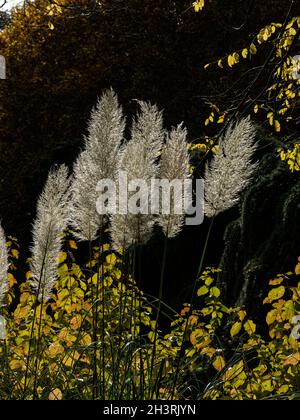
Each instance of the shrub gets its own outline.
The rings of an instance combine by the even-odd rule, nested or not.
[[[138,289],[131,275],[122,271],[123,267],[122,259],[113,252],[108,244],[93,248],[93,258],[82,267],[76,264],[77,243],[71,239],[65,239],[65,251],[60,254],[58,276],[52,299],[43,305],[38,301],[30,286],[31,271],[27,273],[25,281],[18,286],[15,279],[19,251],[17,242],[10,237],[8,243],[10,257],[13,263],[9,277],[8,307],[2,312],[6,322],[6,337],[0,341],[1,347],[0,393],[1,399],[93,399],[168,399],[173,398],[224,399],[298,398],[299,394],[300,343],[296,339],[295,315],[300,315],[300,283],[298,279],[300,259],[295,271],[279,275],[269,282],[271,288],[263,302],[268,308],[266,319],[268,334],[258,332],[263,329],[248,318],[244,308],[229,308],[223,305],[220,299],[221,293],[214,283],[214,278],[219,270],[211,268],[204,270],[199,279],[198,298],[197,306],[191,311],[189,305],[185,305],[180,314],[176,315],[168,332],[158,334],[154,343],[155,332],[154,307]],[[174,375],[179,363],[179,381],[174,385]],[[183,338],[185,350],[182,359],[178,359]],[[97,286],[99,289],[99,301],[92,300]]]

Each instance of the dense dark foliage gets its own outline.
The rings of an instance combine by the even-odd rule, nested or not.
[[[244,2],[213,2],[201,16],[191,11],[189,1],[165,1],[160,0],[142,1],[104,1],[103,6],[92,7],[94,2],[84,0],[67,2],[69,7],[63,9],[61,14],[48,15],[48,1],[38,0],[33,5],[28,5],[26,14],[21,10],[14,17],[10,28],[1,35],[0,45],[2,54],[6,56],[8,65],[8,78],[0,85],[0,129],[1,141],[0,176],[1,214],[11,233],[21,235],[24,224],[24,218],[31,219],[34,199],[40,190],[47,171],[54,162],[72,160],[81,146],[87,119],[97,97],[105,87],[114,86],[128,112],[134,109],[133,98],[148,99],[156,103],[165,110],[165,116],[168,126],[183,119],[189,130],[191,140],[200,137],[205,105],[201,95],[214,93],[232,82],[229,75],[221,81],[218,75],[207,74],[202,68],[205,63],[239,46],[249,38],[249,34],[268,21],[280,17],[289,2],[251,2],[252,8]],[[271,14],[267,4],[272,3]]]

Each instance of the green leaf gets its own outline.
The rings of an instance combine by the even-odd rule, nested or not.
[[[209,276],[205,278],[205,284],[206,286],[210,286],[214,281],[214,278],[210,276]]]
[[[209,293],[209,291],[208,287],[204,285],[205,286],[200,287],[200,288],[197,293],[198,296],[203,296]]]
[[[241,322],[237,322],[231,327],[230,334],[232,338],[238,334],[239,334],[239,331],[240,333],[242,327],[242,323]]]
[[[245,322],[244,327],[245,331],[250,335],[254,334],[256,330],[256,326],[254,322],[250,320],[249,320]]]
[[[212,296],[216,298],[218,298],[220,295],[221,294],[219,289],[216,287],[212,287],[210,290],[210,296]]]

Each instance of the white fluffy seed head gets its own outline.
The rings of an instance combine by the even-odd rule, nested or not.
[[[36,218],[33,225],[33,238],[31,267],[32,275],[31,284],[37,294],[40,301],[46,301],[51,298],[53,286],[56,280],[57,276],[58,259],[62,246],[63,233],[69,223],[70,203],[70,181],[68,177],[68,170],[66,166],[62,165],[57,169],[51,170],[44,188],[38,200]]]
[[[0,226],[0,307],[4,306],[4,302],[9,288],[8,281],[8,266],[9,268],[8,259],[8,254],[7,250],[5,234],[3,229],[1,225]]]
[[[187,132],[180,124],[177,128],[173,128],[167,138],[166,143],[163,148],[161,155],[159,177],[170,181],[177,179],[182,181],[189,178],[189,154],[186,140]],[[170,201],[170,214],[163,214],[160,212],[158,219],[158,224],[162,227],[164,234],[168,237],[175,237],[181,230],[184,223],[184,215],[175,214],[174,209],[174,190],[171,190]],[[181,198],[183,203],[184,192],[182,188]]]
[[[239,201],[240,193],[249,183],[252,175],[257,165],[252,162],[253,155],[257,147],[257,143],[255,143],[255,128],[249,118],[245,118],[228,128],[223,139],[221,139],[219,146],[215,155],[210,162],[206,166],[204,179],[205,183],[205,213],[207,217],[213,217],[235,205]]]
[[[150,103],[142,101],[137,101],[140,107],[140,111],[137,116],[137,117],[133,122],[131,133],[131,141],[135,143],[144,145],[144,159],[148,159],[150,164],[155,163],[161,152],[162,144],[165,134],[163,127],[163,116],[162,111],[159,111],[156,105],[151,105]]]
[[[131,132],[131,139],[122,150],[119,161],[119,169],[118,174],[122,173],[126,173],[128,182],[139,179],[144,180],[147,184],[149,192],[151,187],[151,179],[157,176],[158,170],[157,159],[160,155],[165,133],[163,129],[163,122],[162,113],[158,110],[156,106],[143,102],[139,102],[141,110],[133,124]],[[141,195],[141,203],[147,202],[149,214],[132,214],[130,213],[113,215],[111,219],[111,234],[113,245],[115,249],[126,248],[134,244],[143,244],[147,242],[151,236],[154,224],[154,217],[150,213],[150,208],[151,204],[149,194],[146,198]],[[135,194],[134,193],[128,193],[128,199]]]
[[[115,180],[118,166],[118,156],[120,145],[122,141],[125,127],[125,121],[123,117],[122,109],[119,105],[117,97],[113,90],[108,90],[101,97],[92,113],[88,128],[88,135],[85,140],[85,149],[79,156],[74,166],[74,178],[72,184],[72,202],[71,223],[74,230],[74,234],[78,240],[85,241],[90,241],[96,239],[99,230],[105,221],[105,217],[97,213],[96,204],[98,195],[96,190],[98,182],[103,179],[108,179]]]

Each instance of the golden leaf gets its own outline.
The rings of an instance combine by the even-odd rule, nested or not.
[[[77,315],[73,317],[70,322],[70,326],[73,330],[77,330],[81,327],[82,323],[82,319],[81,315]]]
[[[200,287],[197,292],[197,295],[199,296],[203,296],[207,294],[208,294],[209,290],[207,286],[203,285],[205,286]]]
[[[300,353],[298,352],[291,355],[290,355],[286,358],[284,362],[284,366],[292,366],[297,365],[300,361]]]
[[[75,249],[77,249],[78,248],[76,242],[73,240],[69,240],[69,244],[70,248]]]
[[[219,356],[216,357],[213,363],[214,368],[219,372],[223,370],[225,366],[225,361],[223,357],[219,355]]]
[[[230,334],[232,338],[238,334],[239,334],[239,331],[240,333],[242,327],[242,323],[241,322],[237,322],[231,327]]]
[[[256,326],[254,322],[250,320],[249,320],[245,322],[244,327],[245,331],[250,335],[254,334],[256,330]]]
[[[54,389],[54,390],[50,392],[49,396],[49,400],[62,400],[62,391],[59,389],[58,388]]]

